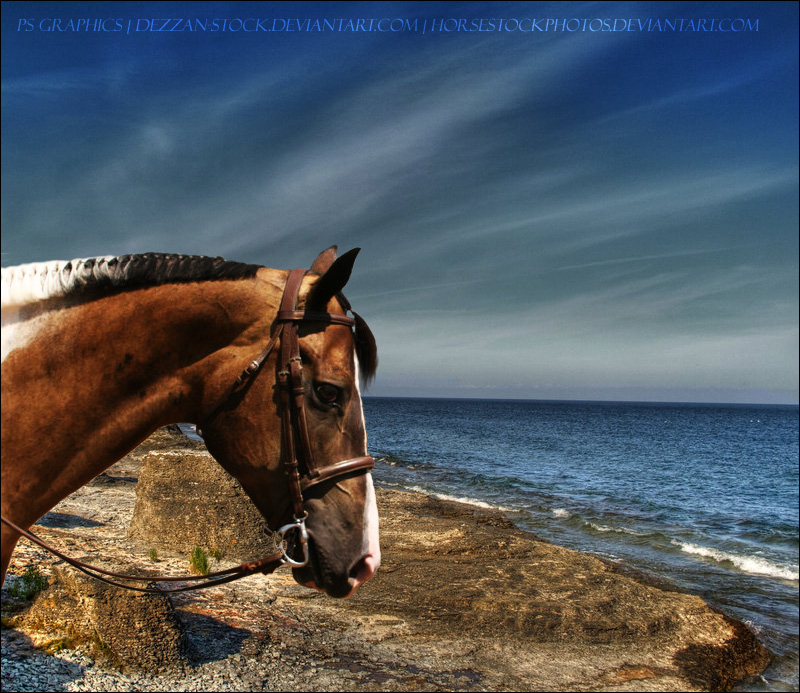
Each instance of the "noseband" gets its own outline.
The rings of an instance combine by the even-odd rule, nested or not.
[[[286,283],[280,307],[273,325],[273,333],[265,349],[242,371],[228,394],[203,421],[197,429],[202,437],[202,428],[224,408],[234,396],[246,389],[259,372],[278,343],[279,351],[276,361],[276,387],[278,391],[283,443],[283,464],[289,483],[294,521],[277,530],[279,553],[225,570],[201,576],[132,576],[113,572],[87,564],[65,555],[32,533],[1,516],[2,523],[94,578],[113,585],[140,592],[163,593],[187,591],[227,583],[258,572],[268,574],[284,564],[302,568],[309,563],[309,537],[305,522],[308,515],[303,506],[303,491],[317,484],[360,471],[373,469],[374,459],[369,455],[347,459],[321,466],[316,465],[312,451],[305,409],[305,389],[299,339],[299,328],[302,323],[315,323],[343,325],[354,329],[357,320],[349,316],[298,309],[299,293],[306,269],[291,270]],[[153,587],[136,587],[110,580],[102,575],[119,579],[148,582],[206,581],[202,584],[168,589]],[[302,556],[295,559],[289,552],[289,532],[296,532]],[[344,308],[349,311],[349,304],[341,294],[337,297]]]

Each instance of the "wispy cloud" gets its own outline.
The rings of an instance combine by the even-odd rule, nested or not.
[[[796,360],[797,270],[796,151],[770,119],[777,108],[797,114],[795,84],[783,95],[762,79],[787,63],[786,49],[742,41],[721,59],[719,42],[676,42],[621,34],[291,37],[255,44],[218,42],[209,54],[163,41],[151,56],[133,48],[79,69],[30,70],[4,79],[3,262],[153,250],[214,254],[276,266],[295,266],[332,243],[364,248],[347,293],[377,332],[382,352],[382,375],[402,379],[416,373],[477,384],[494,378],[534,385],[548,374],[563,384],[631,379],[691,382],[710,372],[731,379],[734,368],[714,367],[715,357],[749,375],[748,357],[772,384],[779,369],[796,382]],[[562,14],[587,5],[555,4],[539,10]],[[601,4],[604,13],[627,12],[627,5]],[[687,75],[672,56],[698,67]],[[193,64],[190,79],[180,61]],[[653,65],[667,80],[653,79]]]
[[[646,255],[633,256],[629,257],[619,257],[597,261],[570,265],[565,265],[557,268],[558,271],[593,268],[594,267],[603,267],[622,264],[637,264],[653,260],[669,259],[698,256],[712,254],[719,252],[719,248],[712,249],[688,250]]]
[[[46,99],[57,100],[96,93],[98,85],[98,76],[96,70],[92,68],[70,68],[51,72],[37,73],[23,77],[14,77],[3,80],[0,88],[4,99]]]

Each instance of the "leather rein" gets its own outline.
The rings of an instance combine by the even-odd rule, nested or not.
[[[310,322],[344,325],[354,329],[356,321],[353,317],[322,312],[298,310],[297,306],[300,288],[307,270],[297,269],[289,273],[278,313],[272,327],[273,333],[265,349],[244,369],[223,401],[205,419],[206,423],[219,413],[231,399],[255,378],[278,343],[279,349],[276,364],[276,387],[280,393],[279,402],[283,448],[283,464],[288,477],[294,521],[277,530],[279,552],[228,569],[201,575],[168,576],[150,575],[134,576],[108,571],[67,556],[31,532],[0,516],[0,520],[10,528],[91,577],[112,585],[140,592],[159,594],[187,591],[211,587],[240,579],[256,573],[268,574],[285,564],[295,567],[303,567],[309,563],[309,537],[305,522],[307,514],[303,506],[303,491],[316,484],[356,472],[373,469],[374,459],[369,455],[347,459],[319,467],[314,463],[305,409],[305,389],[299,341],[299,327],[301,323]],[[116,581],[125,580],[151,583],[160,582],[202,582],[197,584],[167,589],[151,586],[137,587]],[[296,558],[291,555],[287,535],[295,531],[302,555]],[[338,298],[345,310],[351,309],[341,293]]]

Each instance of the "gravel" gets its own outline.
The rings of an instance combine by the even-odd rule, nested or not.
[[[236,653],[215,661],[154,674],[142,672],[118,672],[105,664],[94,661],[79,650],[65,649],[51,655],[36,649],[25,635],[10,629],[2,629],[2,691],[283,691],[306,690],[352,690],[360,687],[361,675],[365,670],[361,665],[351,666],[348,677],[335,670],[343,664],[339,658],[322,659],[295,654],[284,656],[268,650],[253,659]]]

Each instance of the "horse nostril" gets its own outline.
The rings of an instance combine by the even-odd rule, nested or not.
[[[372,554],[368,554],[360,559],[351,569],[348,576],[354,581],[354,589],[366,582],[374,576],[379,566],[378,562]]]

